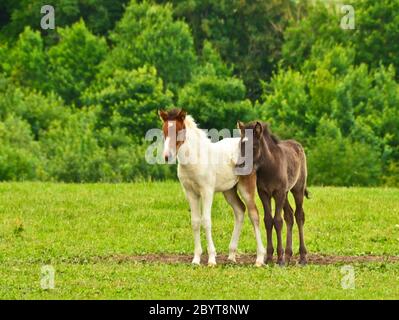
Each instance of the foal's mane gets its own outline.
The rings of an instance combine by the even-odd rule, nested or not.
[[[186,115],[184,122],[186,129],[187,129],[195,133],[197,136],[198,137],[202,139],[206,139],[209,140],[205,132],[199,128],[193,117],[190,115]]]
[[[275,135],[271,132],[271,131],[268,124],[262,121],[263,131],[264,138],[270,141],[274,144],[276,145],[280,143],[280,139]]]
[[[197,124],[191,115],[187,115],[185,118],[185,121],[184,121],[186,128],[195,129],[199,129]]]

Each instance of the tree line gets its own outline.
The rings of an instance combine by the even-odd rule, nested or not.
[[[399,90],[397,69],[399,65],[399,2],[394,0],[358,0],[352,2],[355,12],[355,30],[344,30],[339,25],[344,15],[335,4],[324,1],[261,0],[244,1],[234,0],[131,1],[54,0],[56,30],[41,30],[40,25],[42,1],[37,0],[7,1],[0,3],[0,180],[32,180],[78,182],[115,182],[175,178],[174,167],[147,164],[144,157],[148,143],[143,140],[147,130],[161,126],[156,112],[159,108],[182,107],[192,114],[202,128],[233,129],[237,122],[258,119],[269,122],[273,131],[283,138],[295,138],[305,146],[308,155],[310,183],[321,185],[399,186]]]

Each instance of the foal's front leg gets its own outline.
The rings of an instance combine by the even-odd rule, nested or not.
[[[209,256],[208,261],[208,265],[211,266],[215,266],[216,264],[216,252],[212,237],[212,232],[211,213],[213,198],[213,192],[206,192],[202,195],[203,201],[203,225],[205,230],[207,242],[208,244],[208,254]]]
[[[268,192],[265,191],[262,187],[258,187],[258,193],[262,202],[264,210],[264,222],[266,231],[267,243],[267,252],[266,263],[269,264],[273,263],[273,255],[274,251],[273,242],[273,238],[272,234],[273,230],[273,218],[271,208],[271,197]]]
[[[278,258],[277,262],[280,266],[284,266],[285,262],[284,261],[284,251],[282,241],[282,231],[283,225],[282,210],[285,204],[286,200],[286,193],[282,192],[279,192],[274,195],[275,202],[276,204],[274,220],[274,226],[276,230],[277,236],[277,250]]]
[[[192,261],[193,264],[199,265],[200,263],[200,259],[202,252],[201,242],[200,235],[201,220],[200,201],[200,196],[190,192],[187,192],[187,197],[190,205],[191,215],[191,220],[194,238],[194,243],[195,247],[194,252],[194,257]]]

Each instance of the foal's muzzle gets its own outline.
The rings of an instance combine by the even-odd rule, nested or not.
[[[166,163],[167,163],[175,158],[174,157],[174,156],[172,152],[166,152],[168,153],[164,153],[163,156]]]

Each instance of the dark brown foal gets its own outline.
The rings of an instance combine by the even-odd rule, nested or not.
[[[297,142],[293,140],[280,141],[270,132],[266,123],[258,122],[253,122],[246,124],[239,122],[238,126],[241,131],[241,151],[245,159],[249,158],[244,153],[245,147],[244,142],[245,134],[245,130],[252,130],[253,136],[245,138],[249,139],[253,137],[253,164],[256,171],[258,193],[261,199],[264,209],[264,220],[267,237],[267,257],[266,262],[270,264],[273,260],[274,247],[273,249],[272,231],[274,225],[277,235],[277,252],[279,265],[284,265],[285,261],[289,263],[293,253],[292,246],[292,232],[294,220],[294,215],[298,226],[299,232],[300,245],[299,249],[300,255],[300,264],[307,264],[307,252],[304,240],[304,229],[305,216],[303,208],[303,202],[304,196],[309,196],[306,188],[307,178],[307,168],[305,152],[302,146]],[[284,217],[287,227],[287,233],[285,253],[285,259],[282,241],[282,234],[283,222],[282,211],[284,211]],[[288,194],[289,190],[293,194],[296,205],[295,214],[288,201]],[[271,203],[273,197],[275,201],[275,213],[273,218]]]

